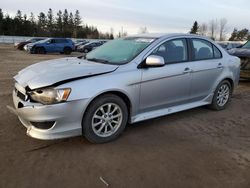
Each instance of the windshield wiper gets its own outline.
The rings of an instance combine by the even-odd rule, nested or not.
[[[107,60],[95,58],[90,58],[85,60],[101,63],[105,63],[103,64],[107,63],[111,63]]]

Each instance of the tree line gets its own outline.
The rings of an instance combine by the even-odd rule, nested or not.
[[[192,27],[190,31],[191,34],[197,34],[207,36],[214,40],[225,41],[227,38],[226,34],[228,30],[227,24],[227,20],[224,18],[223,18],[218,21],[216,18],[216,20],[212,20],[208,23],[204,23],[200,24],[199,25],[197,21],[194,22]],[[250,34],[249,30],[245,28],[240,30],[239,30],[236,28],[234,28],[233,33],[232,31],[230,38],[227,40],[232,41],[241,41],[250,40]]]
[[[83,24],[82,19],[78,10],[77,9],[74,13],[70,12],[66,9],[63,11],[59,10],[55,15],[53,11],[50,7],[47,13],[41,12],[36,16],[31,12],[29,16],[25,15],[19,9],[14,17],[4,13],[0,7],[0,35],[19,36],[25,36],[48,37],[56,37],[79,38],[91,38],[100,39],[98,38],[107,39],[114,39],[112,28],[110,33],[101,33],[96,27],[87,25],[88,24]]]

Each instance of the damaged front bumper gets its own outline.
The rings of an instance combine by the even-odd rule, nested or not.
[[[43,140],[48,140],[55,139],[64,138],[81,135],[82,133],[82,126],[81,126],[83,114],[85,110],[86,104],[86,100],[80,100],[70,101],[63,103],[56,104],[50,105],[43,105],[39,103],[34,103],[27,101],[25,101],[18,96],[18,91],[15,89],[13,92],[13,97],[14,107],[8,106],[7,107],[13,114],[17,115],[22,124],[27,128],[27,135],[31,136],[31,137]]]

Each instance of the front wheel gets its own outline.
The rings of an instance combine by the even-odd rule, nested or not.
[[[38,54],[45,54],[46,53],[45,48],[41,47],[37,47],[35,50],[35,53]]]
[[[232,92],[232,87],[229,81],[225,80],[220,83],[215,91],[212,103],[208,106],[212,109],[215,110],[221,110],[225,109],[225,108],[229,102],[231,98]]]
[[[128,110],[126,105],[124,101],[119,97],[115,95],[111,94],[107,94],[97,98],[90,105],[86,111],[82,123],[83,130],[83,134],[90,142],[95,143],[103,143],[111,141],[115,139],[122,133],[126,126],[128,118]]]

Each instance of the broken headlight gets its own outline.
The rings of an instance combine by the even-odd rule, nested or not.
[[[70,88],[62,89],[47,88],[45,89],[40,89],[29,92],[29,95],[32,100],[46,105],[59,103],[61,102],[65,102],[68,98],[70,94],[71,90]]]

